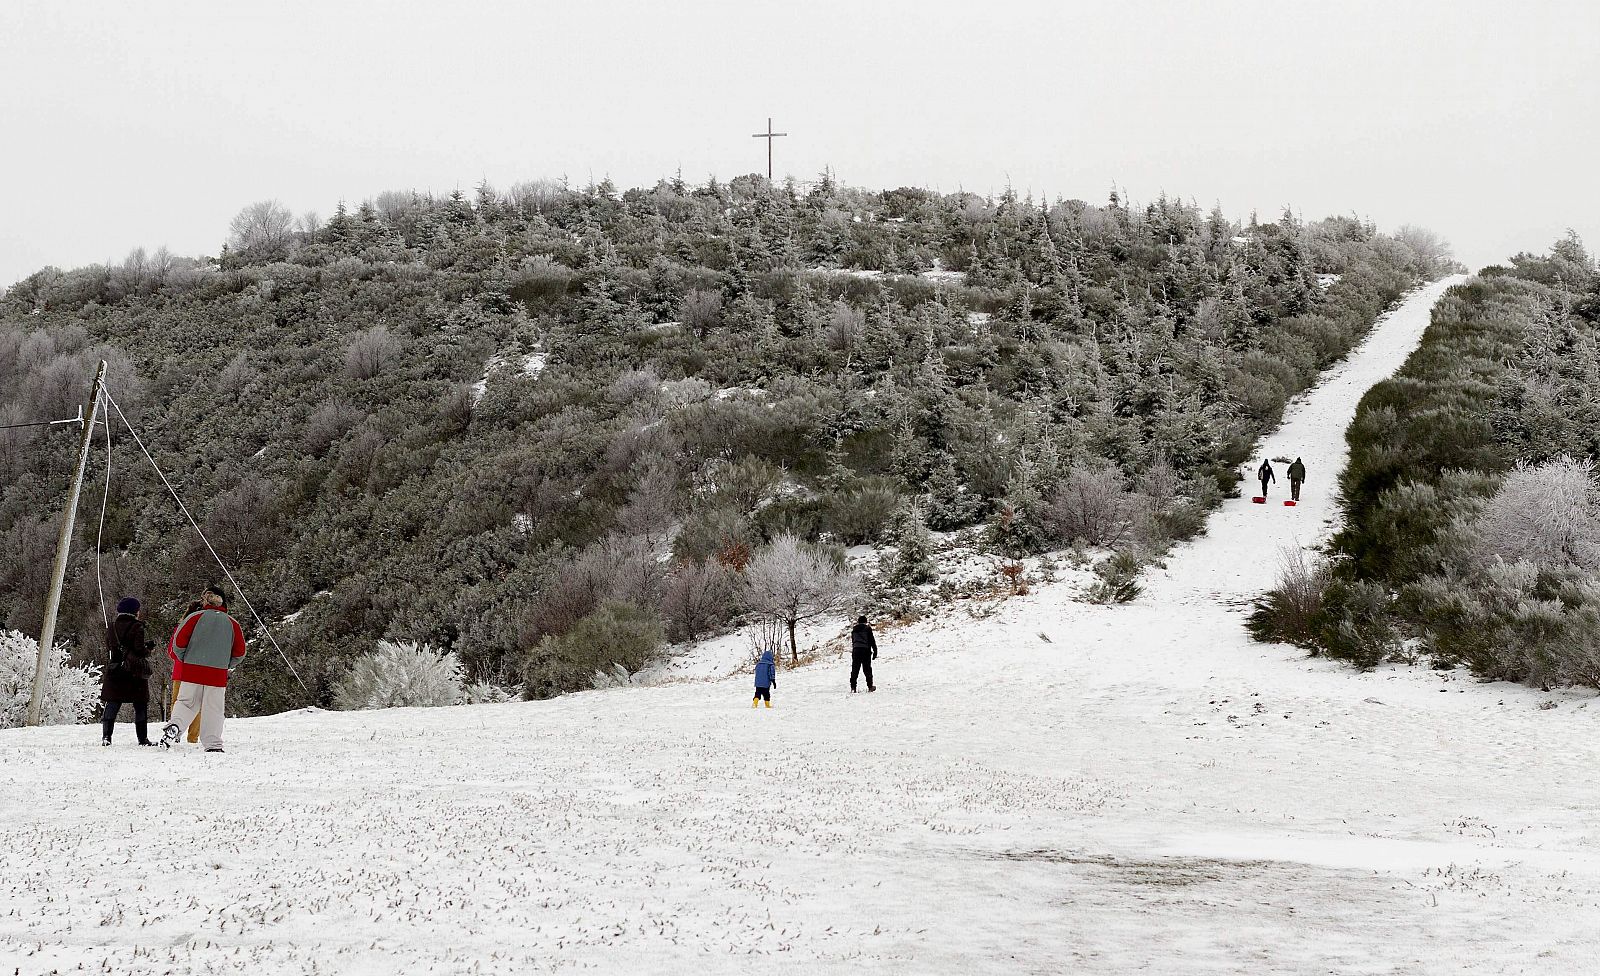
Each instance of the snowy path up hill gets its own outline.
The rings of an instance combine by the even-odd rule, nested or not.
[[[1428,325],[1432,307],[1448,289],[1466,278],[1454,275],[1419,289],[1387,316],[1348,358],[1328,371],[1318,385],[1289,404],[1282,425],[1259,444],[1249,468],[1253,473],[1263,459],[1303,457],[1309,472],[1300,505],[1287,508],[1281,503],[1290,496],[1286,464],[1273,462],[1277,479],[1264,506],[1251,502],[1260,485],[1247,478],[1239,498],[1229,499],[1208,521],[1206,535],[1175,553],[1164,572],[1152,573],[1147,581],[1151,599],[1161,602],[1190,602],[1236,604],[1249,600],[1276,584],[1280,550],[1305,548],[1324,542],[1337,515],[1337,479],[1349,455],[1344,436],[1359,400],[1369,388],[1393,374],[1416,347]]]
[[[1361,673],[1244,639],[1239,614],[1192,598],[1198,592],[1243,594],[1271,579],[1218,576],[1226,560],[1294,522],[1230,522],[1235,505],[1134,606],[1089,607],[1064,585],[882,635],[878,693],[849,696],[841,660],[782,674],[772,709],[750,710],[748,678],[585,693],[550,702],[422,710],[293,714],[230,723],[227,755],[134,749],[124,726],[108,751],[87,727],[0,732],[0,973],[389,973],[956,974],[1590,973],[1600,944],[1600,833],[1595,824],[1600,743],[1589,700],[1417,670]],[[1368,354],[1403,355],[1436,288],[1389,316],[1344,369],[1382,371]],[[1341,432],[1364,378],[1335,395],[1314,394],[1290,411],[1286,431],[1327,400],[1317,423]],[[1332,484],[1331,462],[1313,465],[1313,493]]]

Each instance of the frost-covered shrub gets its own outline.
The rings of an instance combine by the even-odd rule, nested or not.
[[[658,683],[656,677],[648,671],[629,672],[622,664],[613,664],[610,668],[597,670],[591,678],[591,687],[596,690],[611,688],[634,687],[651,687]]]
[[[336,683],[334,693],[335,704],[338,708],[351,710],[419,706],[440,706],[460,704],[465,696],[462,666],[454,652],[440,653],[427,645],[414,642],[378,641],[376,651],[359,659],[348,673]]]
[[[672,640],[692,641],[731,619],[734,612],[734,596],[736,585],[736,571],[716,560],[678,560],[668,573],[663,589],[661,608]]]
[[[856,545],[877,541],[892,518],[900,500],[896,492],[886,485],[867,483],[842,492],[830,493],[824,497],[823,525],[844,545]]]
[[[663,573],[659,559],[653,548],[640,538],[610,538],[591,545],[571,559],[551,566],[535,600],[532,612],[532,623],[539,635],[562,635],[606,602],[626,602],[638,606],[656,606],[660,601]]]
[[[41,708],[41,724],[73,724],[91,719],[97,710],[100,672],[98,666],[74,667],[67,664],[65,648],[56,645],[47,663],[45,690]],[[37,640],[15,631],[0,632],[0,728],[21,727],[26,721],[39,649]]]
[[[467,704],[498,704],[520,699],[522,695],[522,685],[516,685],[505,687],[486,682],[474,682],[466,687],[463,700]]]
[[[393,335],[386,324],[380,324],[355,334],[346,352],[346,370],[351,377],[360,380],[369,379],[380,374],[399,356],[403,349],[400,339]]]
[[[1506,563],[1497,558],[1465,579],[1429,578],[1409,588],[1407,596],[1421,625],[1431,635],[1433,656],[1443,664],[1464,663],[1482,678],[1525,682],[1538,685],[1571,684],[1600,687],[1600,584],[1578,573],[1541,571],[1530,562]]]
[[[632,675],[647,665],[665,640],[662,624],[654,615],[631,604],[613,602],[605,604],[559,636],[546,636],[527,654],[522,667],[525,697],[532,699],[548,698],[566,692],[592,687],[595,674],[619,666]]]
[[[1324,593],[1333,580],[1329,566],[1325,562],[1312,563],[1307,559],[1304,551],[1297,547],[1286,547],[1280,555],[1279,584],[1259,599],[1246,625],[1254,639],[1261,641],[1278,641],[1316,650],[1322,619]]]
[[[1537,466],[1520,465],[1508,474],[1500,488],[1483,509],[1477,528],[1484,552],[1510,563],[1525,561],[1543,569],[1573,568],[1591,573],[1600,572],[1600,492],[1595,485],[1592,463],[1565,457]]]

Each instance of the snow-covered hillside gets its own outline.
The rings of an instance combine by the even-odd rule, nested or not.
[[[1590,696],[1475,683],[1461,674],[1390,670],[1364,674],[1245,639],[1235,602],[1270,584],[1279,543],[1322,538],[1345,425],[1363,388],[1398,365],[1418,337],[1443,283],[1419,292],[1292,413],[1265,452],[1305,456],[1312,475],[1300,509],[1231,502],[1135,604],[1109,608],[1072,602],[1067,585],[1043,586],[980,621],[959,612],[880,636],[879,692],[850,696],[842,659],[781,674],[772,710],[751,711],[748,677],[584,693],[549,702],[364,713],[298,713],[230,723],[227,755],[137,750],[126,742],[104,751],[89,727],[0,732],[0,971],[152,973],[526,973],[575,970],[656,973],[1564,973],[1592,971],[1600,930],[1600,840],[1594,772],[1600,760]]]

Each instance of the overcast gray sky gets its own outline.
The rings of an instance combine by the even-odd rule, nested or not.
[[[232,215],[250,201],[276,197],[299,214],[405,187],[440,191],[566,174],[577,184],[609,175],[621,187],[651,183],[679,168],[694,182],[764,169],[764,143],[749,136],[775,117],[778,172],[808,179],[828,165],[849,185],[997,191],[1009,181],[1021,192],[1101,201],[1114,182],[1140,202],[1164,191],[1230,212],[1358,213],[1389,229],[1408,222],[1438,230],[1473,267],[1551,243],[1569,226],[1600,247],[1600,5],[1587,1],[1211,0],[1204,2],[711,2],[457,2],[0,0],[0,194],[0,287],[48,264],[66,267],[121,258],[136,245],[215,255]]]

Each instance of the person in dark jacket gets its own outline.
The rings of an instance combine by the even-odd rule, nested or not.
[[[117,616],[108,626],[105,639],[107,661],[102,673],[101,700],[103,704],[102,723],[102,746],[110,746],[117,717],[123,704],[133,705],[135,728],[138,744],[145,746],[155,745],[148,738],[149,678],[152,672],[151,655],[154,643],[146,638],[143,609],[139,600],[131,596],[121,599],[117,605]]]
[[[1261,486],[1261,496],[1266,497],[1268,493],[1268,485],[1276,480],[1274,471],[1269,460],[1264,460],[1257,473]]]
[[[1301,458],[1297,457],[1295,461],[1290,465],[1287,472],[1291,489],[1291,498],[1295,501],[1299,501],[1301,485],[1306,476],[1306,469]]]
[[[776,679],[775,658],[773,650],[769,649],[763,652],[755,668],[755,695],[752,701],[752,708],[756,707],[760,702],[765,701],[766,707],[771,708],[771,689],[776,688]]]
[[[877,647],[873,631],[864,615],[859,617],[851,632],[852,666],[850,680],[850,687],[853,694],[857,691],[858,675],[864,672],[868,692],[875,692],[872,668],[872,662],[877,656]]]

